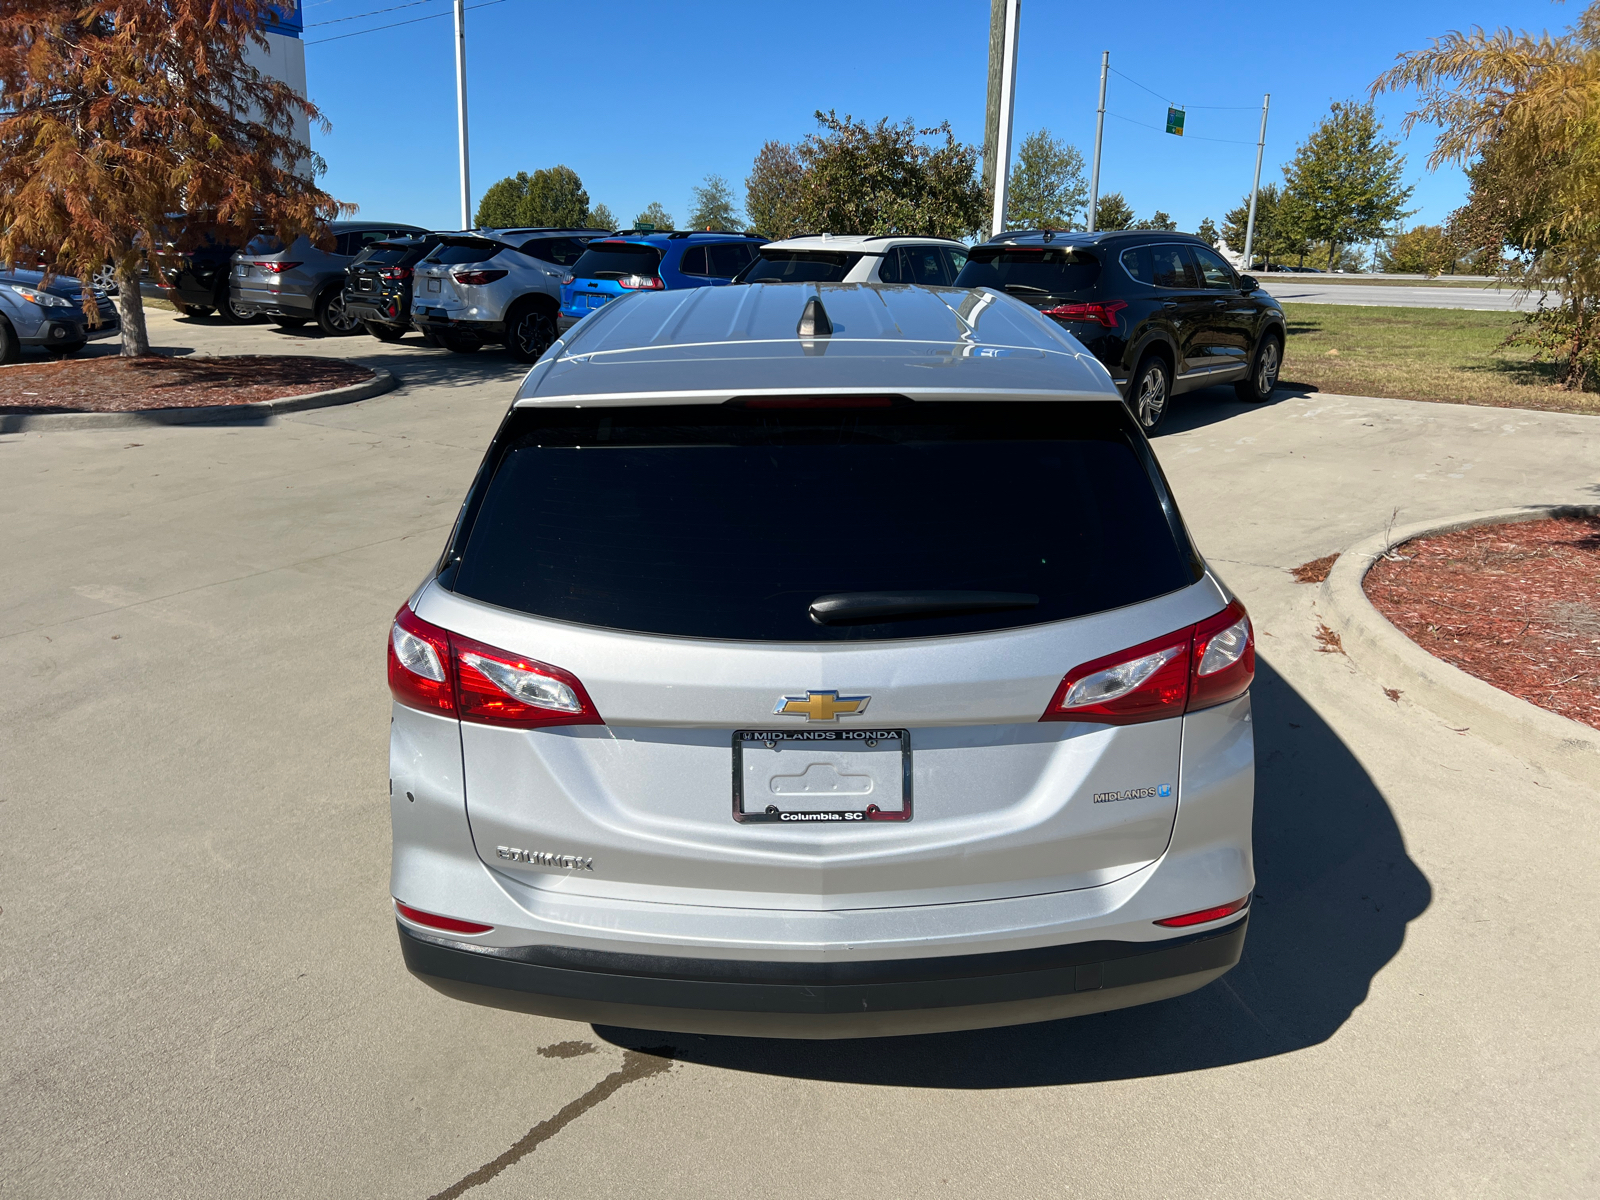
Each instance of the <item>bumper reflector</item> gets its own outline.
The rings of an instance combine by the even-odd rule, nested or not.
[[[1250,897],[1246,896],[1230,903],[1156,921],[1153,923],[1165,927],[1183,927],[1212,922],[1234,914],[1245,908]]]
[[[451,932],[467,934],[477,934],[491,931],[494,926],[429,913],[417,910],[396,900],[395,907],[399,914],[407,920],[415,924]]]

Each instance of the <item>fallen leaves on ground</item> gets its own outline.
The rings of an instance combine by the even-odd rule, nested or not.
[[[1304,563],[1289,571],[1298,583],[1312,584],[1324,582],[1328,577],[1334,564],[1339,557],[1339,551]]]
[[[243,404],[296,396],[366,382],[374,375],[369,369],[341,360],[315,357],[265,355],[224,357],[162,357],[128,358],[105,356],[49,362],[24,362],[0,369],[0,413],[51,412],[114,412]]]

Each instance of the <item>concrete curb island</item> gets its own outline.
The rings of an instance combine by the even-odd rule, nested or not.
[[[400,379],[383,368],[371,368],[374,376],[371,380],[339,388],[255,403],[101,413],[91,412],[0,414],[0,434],[28,432],[105,430],[166,425],[184,425],[266,421],[279,414],[351,403],[389,392],[399,385]]]
[[[1396,528],[1366,539],[1340,555],[1323,585],[1324,619],[1340,635],[1344,650],[1362,671],[1384,685],[1401,689],[1410,700],[1533,763],[1595,787],[1600,787],[1600,731],[1546,710],[1503,691],[1428,653],[1395,627],[1373,605],[1363,590],[1363,578],[1376,561],[1393,547],[1416,538],[1486,525],[1518,523],[1555,517],[1600,516],[1600,505],[1545,505],[1481,512],[1443,521],[1430,521]]]

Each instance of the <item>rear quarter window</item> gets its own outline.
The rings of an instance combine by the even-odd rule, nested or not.
[[[447,555],[441,582],[463,596],[539,617],[619,630],[718,639],[813,642],[957,634],[1063,620],[1140,602],[1194,583],[1200,569],[1150,452],[1121,403],[918,403],[866,409],[755,409],[727,405],[515,410],[491,449]],[[901,589],[996,591],[1037,595],[1037,606],[1021,610],[820,626],[809,617],[810,602],[825,594]]]

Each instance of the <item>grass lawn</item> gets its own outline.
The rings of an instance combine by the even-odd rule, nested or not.
[[[1299,384],[1334,393],[1600,414],[1600,393],[1568,391],[1556,385],[1554,364],[1534,362],[1523,348],[1501,348],[1505,337],[1522,319],[1516,313],[1463,310],[1284,303],[1289,335],[1281,378],[1286,387]]]

